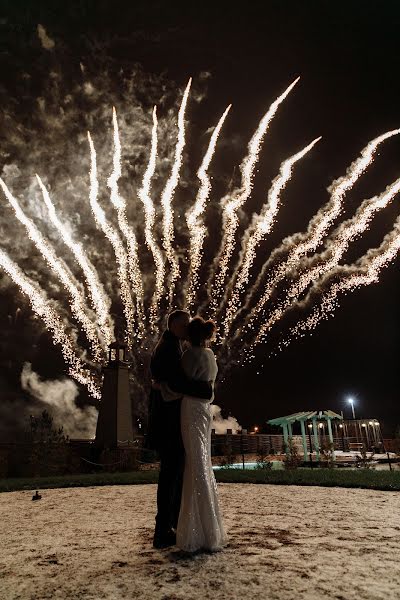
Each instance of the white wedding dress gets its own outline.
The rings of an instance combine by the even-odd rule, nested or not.
[[[186,396],[182,398],[181,409],[181,428],[185,451],[185,463],[181,505],[176,534],[177,546],[183,550],[191,552],[202,549],[214,551],[220,550],[227,544],[228,540],[222,521],[219,507],[217,486],[211,462],[211,437],[212,421],[211,404],[213,400],[203,400]],[[193,379],[212,381],[214,385],[218,369],[214,354],[211,349],[202,347],[191,347],[182,355],[182,362],[185,373]]]

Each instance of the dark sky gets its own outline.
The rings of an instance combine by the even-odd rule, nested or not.
[[[195,78],[205,71],[210,73],[206,98],[197,109],[196,118],[205,130],[231,101],[234,109],[229,127],[239,135],[242,145],[249,138],[270,102],[299,74],[302,80],[279,113],[279,124],[260,164],[260,175],[270,182],[280,161],[318,135],[324,136],[317,153],[302,165],[302,173],[287,190],[279,224],[267,243],[270,250],[287,234],[305,229],[309,219],[328,198],[326,189],[333,179],[342,175],[368,141],[383,132],[400,126],[399,94],[400,60],[399,42],[400,7],[397,1],[319,1],[207,2],[102,1],[82,2],[14,2],[0,2],[3,64],[14,53],[30,68],[35,58],[24,46],[24,41],[35,34],[36,23],[43,23],[49,35],[68,48],[71,64],[92,52],[92,66],[96,64],[95,45],[89,50],[87,39],[94,40],[124,66],[132,60],[140,63],[145,71],[169,77],[182,87],[190,75]],[[247,426],[281,415],[308,409],[330,409],[350,415],[345,399],[349,394],[356,398],[356,416],[383,419],[388,434],[400,420],[399,373],[396,356],[400,339],[398,259],[382,273],[380,283],[361,289],[342,299],[334,319],[321,323],[311,336],[296,342],[277,357],[264,361],[262,348],[253,367],[235,368],[219,391],[217,402]],[[361,200],[383,190],[386,185],[400,175],[400,142],[392,141],[386,144],[372,169],[349,196],[348,207],[354,209]],[[398,212],[398,199],[374,221],[370,232],[346,258],[356,259],[370,246],[376,246],[390,229]],[[222,160],[220,165],[230,171],[241,160],[243,145],[239,152]],[[7,343],[3,340],[1,347],[3,370],[6,366]],[[8,297],[2,308],[3,317],[10,312]],[[262,362],[264,367],[258,376],[256,371]]]

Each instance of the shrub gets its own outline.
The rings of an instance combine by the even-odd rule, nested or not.
[[[333,468],[335,464],[334,455],[334,444],[331,442],[325,442],[321,445],[320,452],[322,466],[325,466],[329,468]]]
[[[68,436],[64,434],[63,427],[55,428],[53,424],[53,418],[47,410],[44,410],[39,417],[31,417],[31,428],[30,433],[31,443],[28,447],[29,456],[27,457],[27,462],[29,473],[33,476],[38,476],[69,473],[69,468],[68,468],[70,453]]]
[[[285,469],[296,469],[300,464],[302,462],[297,445],[295,444],[291,436],[288,440],[287,448],[287,452],[283,462]]]
[[[371,467],[371,463],[373,460],[373,453],[372,453],[368,456],[367,450],[365,446],[362,446],[364,447],[360,450],[360,454],[357,454],[355,458],[355,463],[357,467],[368,469]]]
[[[259,448],[257,454],[257,464],[255,468],[260,469],[268,470],[272,468],[272,464],[267,458],[269,454],[268,450],[268,446],[264,444],[262,444]]]

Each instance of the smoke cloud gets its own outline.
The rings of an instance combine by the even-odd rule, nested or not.
[[[237,433],[241,428],[236,418],[234,417],[223,418],[221,412],[221,407],[215,404],[211,404],[211,410],[213,417],[213,426],[217,434],[225,434],[227,429],[232,429],[232,433]]]
[[[63,427],[65,434],[71,437],[84,438],[93,438],[95,434],[98,412],[96,408],[92,406],[87,406],[81,409],[76,405],[75,401],[78,396],[79,392],[78,386],[71,380],[66,378],[55,380],[44,380],[33,370],[31,363],[25,363],[21,375],[21,387],[33,397],[42,403],[41,411],[44,404],[54,419],[54,424],[58,427]]]

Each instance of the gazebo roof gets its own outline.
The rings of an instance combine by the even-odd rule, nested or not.
[[[342,416],[330,410],[324,411],[308,411],[295,413],[287,416],[280,417],[266,421],[269,425],[280,425],[289,423],[293,423],[297,421],[304,421],[312,419],[326,420],[330,420],[334,419],[343,420]]]

